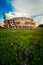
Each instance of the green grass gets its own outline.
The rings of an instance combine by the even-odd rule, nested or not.
[[[35,30],[31,29],[26,30],[28,29],[25,30],[21,29],[16,30],[18,29],[14,30],[16,29],[9,29],[5,30],[7,29],[4,29],[0,30],[0,65],[23,65],[24,62],[24,65],[26,64],[27,65],[43,65],[43,29],[33,29]],[[26,55],[25,53],[26,51]]]

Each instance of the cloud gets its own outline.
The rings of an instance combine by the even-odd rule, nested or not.
[[[0,18],[0,23],[3,23],[4,20],[2,19],[4,18]]]
[[[8,12],[10,13],[6,13],[6,18],[9,19],[14,18],[13,12]]]
[[[7,19],[11,19],[15,17],[23,17],[27,15],[24,13],[20,14],[22,13],[16,11],[14,12],[12,12],[6,13],[6,17]]]
[[[21,16],[23,12],[24,13],[26,14],[26,17],[30,17],[36,15],[42,14],[43,10],[42,7],[43,9],[43,0],[15,0],[11,1],[11,4],[15,10],[21,13]]]
[[[41,23],[43,23],[43,0],[11,0],[11,1],[7,1],[10,2],[11,5],[12,5],[13,8],[13,11],[12,12],[6,13],[8,19],[14,18],[14,17],[29,17],[29,18],[33,18],[34,17],[34,20],[35,20],[37,25],[41,24]],[[35,16],[35,17],[34,17]]]
[[[43,24],[43,16],[38,16],[33,19],[36,21],[36,26],[40,25],[38,24]]]

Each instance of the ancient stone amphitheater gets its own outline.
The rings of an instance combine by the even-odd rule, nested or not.
[[[33,19],[24,17],[18,17],[8,20],[6,18],[6,14],[4,12],[4,27],[7,28],[16,28],[14,29],[18,28],[17,29],[21,28],[25,29],[25,28],[29,29],[27,28],[35,28],[35,21]]]

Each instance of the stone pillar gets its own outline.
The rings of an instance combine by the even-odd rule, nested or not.
[[[7,13],[3,12],[4,18],[4,27],[7,28],[8,28],[8,23],[6,18],[6,14]]]

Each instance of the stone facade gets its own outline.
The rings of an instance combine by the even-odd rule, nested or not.
[[[23,28],[35,28],[35,21],[33,19],[29,18],[22,17],[18,17],[8,20],[6,18],[6,14],[4,12],[4,27],[7,28],[16,28],[14,29],[18,28],[16,29]]]

